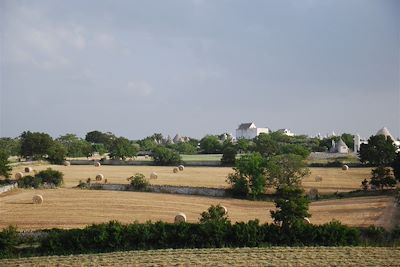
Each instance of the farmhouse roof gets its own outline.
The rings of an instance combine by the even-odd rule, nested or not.
[[[241,130],[249,129],[253,123],[251,122],[249,123],[243,123],[239,125],[238,129]]]
[[[377,135],[384,135],[387,139],[388,135],[392,140],[395,140],[389,131],[386,127],[383,127],[383,128],[379,130],[376,134]]]
[[[336,147],[338,148],[343,146],[344,147],[348,148],[348,147],[344,141],[340,138],[340,140],[336,143]]]

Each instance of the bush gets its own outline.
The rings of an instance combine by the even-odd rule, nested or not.
[[[59,186],[63,184],[63,173],[59,171],[48,168],[48,169],[38,172],[35,176],[36,178],[40,178],[43,184],[44,183],[51,183],[58,187]]]
[[[42,180],[39,178],[34,176],[28,175],[27,176],[23,176],[23,177],[17,180],[18,186],[18,187],[23,188],[37,188],[41,186],[42,184]]]
[[[16,228],[12,226],[8,226],[10,227],[3,229],[0,233],[0,258],[3,257],[9,257],[15,254],[15,248],[14,248],[18,243],[19,239],[18,237],[18,233]]]
[[[149,183],[143,174],[139,173],[137,173],[133,176],[128,178],[128,181],[130,181],[132,188],[136,190],[142,190],[146,188],[149,184]]]
[[[176,152],[170,149],[163,147],[158,146],[160,147],[156,147],[153,151],[153,157],[155,165],[159,165],[163,166],[174,165],[181,163],[181,156]]]

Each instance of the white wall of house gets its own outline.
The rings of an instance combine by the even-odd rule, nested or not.
[[[269,129],[267,128],[249,128],[247,129],[237,129],[236,132],[236,138],[238,139],[242,138],[247,139],[253,139],[256,137],[261,133],[269,133]]]

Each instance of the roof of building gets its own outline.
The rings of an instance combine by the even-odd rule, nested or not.
[[[395,140],[389,131],[386,127],[383,127],[383,128],[379,130],[376,134],[377,135],[384,135],[385,137],[389,137],[388,136],[393,140]]]
[[[249,123],[243,123],[239,125],[238,129],[240,130],[249,129],[253,123],[251,122]]]
[[[338,148],[343,146],[347,148],[348,148],[345,142],[340,138],[340,140],[336,143],[336,147]]]

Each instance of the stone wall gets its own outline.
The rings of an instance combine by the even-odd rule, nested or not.
[[[4,193],[13,189],[18,188],[18,184],[16,183],[15,183],[8,185],[0,186],[0,194]]]

